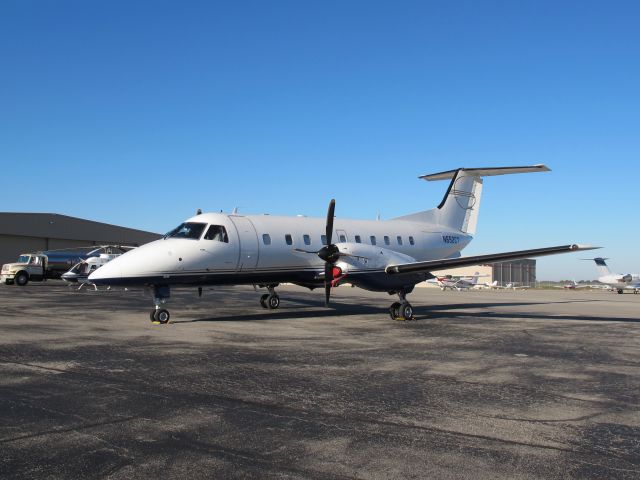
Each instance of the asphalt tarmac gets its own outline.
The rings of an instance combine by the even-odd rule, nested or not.
[[[409,296],[415,309],[416,321],[392,322],[386,309],[395,298],[342,286],[334,292],[332,309],[323,307],[323,292],[280,286],[281,308],[272,312],[259,306],[259,294],[247,287],[208,289],[200,300],[195,290],[172,292],[169,325],[151,325],[148,314],[153,302],[141,291],[75,292],[55,281],[21,287],[0,285],[0,478],[287,478],[384,478],[503,479],[640,478],[640,295],[589,291],[459,292],[419,289]]]

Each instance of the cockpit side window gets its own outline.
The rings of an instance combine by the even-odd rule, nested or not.
[[[208,229],[203,238],[206,240],[221,241],[219,242],[229,243],[227,232],[224,226],[218,225],[210,225]]]
[[[186,222],[180,225],[173,230],[167,233],[163,238],[178,238],[193,239],[198,240],[202,234],[203,231],[206,226],[206,223]]]

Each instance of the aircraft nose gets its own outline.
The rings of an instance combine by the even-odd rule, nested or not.
[[[93,272],[89,275],[88,280],[94,283],[98,284],[103,283],[108,284],[110,281],[122,279],[122,273],[121,269],[118,264],[117,259],[115,259],[102,266]]]

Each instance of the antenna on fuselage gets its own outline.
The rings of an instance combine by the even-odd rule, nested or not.
[[[379,211],[377,214],[376,220],[379,221],[380,221],[381,217],[381,215]]]
[[[232,212],[233,215],[236,215],[238,212],[238,207],[234,207],[233,211]]]
[[[201,215],[202,213],[202,211],[199,207],[196,212],[196,215]]]

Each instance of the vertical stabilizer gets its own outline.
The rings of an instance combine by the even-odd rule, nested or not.
[[[429,181],[444,180],[451,179],[448,189],[440,205],[435,209],[425,211],[396,218],[396,220],[403,220],[430,223],[459,230],[464,233],[474,235],[476,231],[483,185],[483,177],[510,174],[550,171],[545,165],[534,165],[532,166],[485,168],[462,168],[434,174],[421,176],[419,178]]]
[[[588,260],[593,260],[595,263],[600,276],[604,276],[611,275],[612,273],[605,261],[608,258],[597,257],[596,258],[590,259],[585,259]]]

